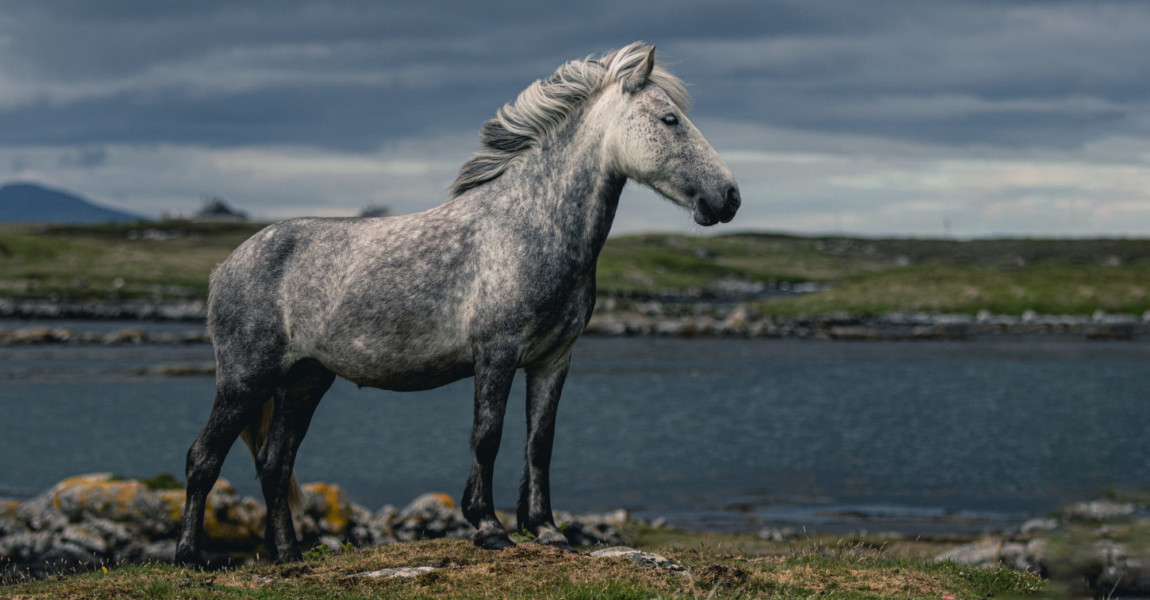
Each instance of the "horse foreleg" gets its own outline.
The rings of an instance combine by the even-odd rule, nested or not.
[[[474,537],[475,545],[488,549],[500,549],[514,545],[495,513],[493,502],[492,484],[494,464],[499,448],[507,400],[517,367],[517,351],[513,348],[503,350],[477,349],[475,364],[475,397],[474,418],[471,445],[474,455],[474,460],[462,501],[462,510],[465,517],[478,530]]]
[[[527,368],[527,435],[524,470],[521,481],[519,499],[517,507],[517,526],[534,534],[538,543],[566,548],[570,548],[566,536],[556,527],[551,506],[549,483],[549,471],[552,453],[558,404],[570,363],[570,350],[540,367]]]

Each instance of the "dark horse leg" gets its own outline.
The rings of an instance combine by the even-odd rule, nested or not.
[[[296,539],[289,502],[289,492],[296,453],[307,431],[316,407],[334,380],[335,374],[313,361],[305,360],[294,365],[283,379],[276,392],[273,415],[267,438],[259,452],[256,461],[267,509],[265,542],[271,551],[273,560],[280,563],[302,560]]]
[[[474,455],[474,461],[462,501],[462,510],[465,517],[478,530],[474,538],[475,545],[488,549],[496,550],[514,545],[495,513],[493,504],[492,481],[494,464],[499,448],[507,400],[517,367],[517,348],[475,348],[475,398],[474,419],[471,444]]]
[[[222,369],[217,378],[217,387],[214,405],[209,419],[203,430],[188,452],[186,471],[187,481],[186,500],[181,532],[176,551],[176,562],[188,565],[199,564],[203,533],[204,514],[206,497],[217,479],[224,459],[243,428],[257,422],[261,406],[272,396],[274,388],[268,377],[251,384],[229,375]]]
[[[527,369],[527,434],[525,463],[517,509],[517,526],[534,534],[538,543],[570,549],[566,536],[555,525],[550,501],[549,474],[558,405],[562,388],[570,365],[570,350],[568,349],[544,365]]]

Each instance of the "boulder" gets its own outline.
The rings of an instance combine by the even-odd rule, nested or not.
[[[393,531],[399,540],[408,541],[420,539],[432,539],[442,537],[471,537],[476,531],[466,520],[449,495],[441,493],[427,493],[416,498],[400,512],[393,525]]]
[[[114,478],[110,473],[98,473],[69,478],[57,484],[47,494],[53,505],[71,522],[78,522],[87,518],[94,518],[117,522],[131,522],[133,528],[153,536],[167,535],[173,532],[182,507],[182,493],[176,506],[172,504],[173,497],[166,497],[158,494],[139,481]]]

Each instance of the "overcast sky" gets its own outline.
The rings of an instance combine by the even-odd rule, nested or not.
[[[201,196],[216,195],[264,220],[304,215],[351,215],[372,202],[410,213],[441,204],[461,162],[478,148],[478,126],[529,83],[549,75],[560,63],[645,39],[688,85],[694,100],[692,120],[731,166],[741,185],[745,206],[728,228],[877,235],[1032,236],[1150,235],[1150,1],[834,1],[658,2],[584,1],[557,6],[536,2],[324,2],[304,0],[161,2],[150,0],[0,0],[0,182],[30,181],[78,192],[100,203],[153,216],[167,209],[197,209]],[[701,233],[688,214],[633,183],[626,190],[614,232],[673,231]]]

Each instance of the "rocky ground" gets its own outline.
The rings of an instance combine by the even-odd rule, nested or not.
[[[179,485],[173,478],[146,481],[118,479],[108,474],[89,474],[66,479],[37,497],[24,501],[0,500],[0,583],[129,563],[172,561],[184,497],[183,489],[154,489]],[[1150,595],[1150,506],[1138,502],[1105,500],[1073,505],[1052,516],[1028,521],[1010,534],[1000,534],[957,546],[952,543],[935,558],[976,568],[1004,566],[1041,575],[1069,591],[1100,595]],[[322,553],[350,546],[363,547],[442,537],[469,538],[474,532],[450,497],[437,493],[423,494],[401,509],[387,505],[374,512],[349,501],[340,486],[324,483],[303,485],[302,505],[294,523],[303,548]],[[240,496],[228,482],[220,480],[209,495],[205,523],[205,558],[212,564],[223,566],[255,561],[261,552],[265,509],[256,498]],[[628,544],[625,529],[636,526],[650,528],[653,524],[633,522],[625,509],[601,515],[555,514],[572,545],[605,547]],[[514,516],[504,515],[509,530],[515,531]],[[655,560],[638,552],[632,560]],[[805,539],[790,540],[801,546]]]
[[[1012,535],[988,537],[948,550],[936,558],[977,567],[1007,566],[1015,569],[1037,573],[1058,583],[1069,591],[1093,593],[1096,597],[1137,596],[1150,596],[1150,507],[1143,503],[1103,500],[1072,505],[1052,517],[1035,519],[1026,522]]]
[[[26,501],[0,500],[0,582],[40,577],[52,573],[86,570],[112,564],[173,561],[184,497],[183,489],[157,489],[154,481],[123,480],[104,473],[70,477],[35,498]],[[421,495],[401,510],[389,505],[373,512],[348,500],[340,486],[324,483],[303,485],[302,505],[294,524],[303,549],[322,547],[336,551],[346,543],[358,547],[445,537],[468,538],[475,532],[448,495],[436,493]],[[211,563],[221,565],[254,560],[262,549],[265,508],[256,498],[240,496],[226,480],[220,480],[209,494],[205,519],[205,558]],[[556,512],[556,523],[567,523],[563,530],[573,546],[626,544],[623,529],[629,520],[628,512],[622,510],[602,515],[574,515]],[[515,531],[514,515],[506,518],[509,530]],[[159,487],[176,487],[174,478]]]

